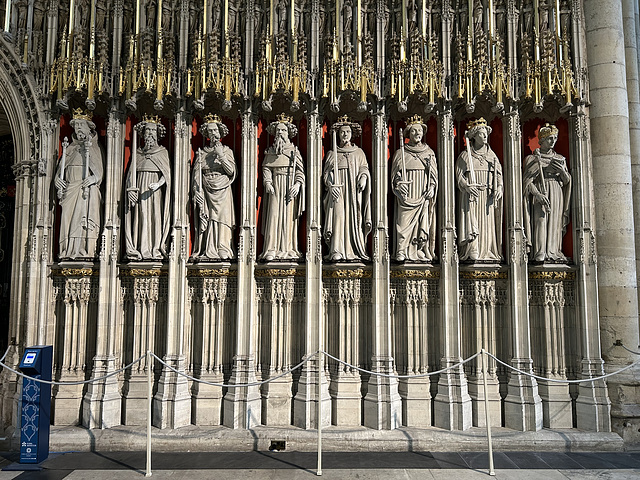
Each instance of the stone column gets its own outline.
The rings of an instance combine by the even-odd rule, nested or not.
[[[592,149],[596,236],[598,256],[598,298],[600,303],[601,339],[606,371],[614,371],[634,361],[636,357],[613,344],[618,341],[635,348],[638,344],[638,305],[633,209],[620,207],[633,205],[632,180],[629,128],[629,109],[626,78],[623,25],[622,0],[608,1],[584,0],[586,45],[590,90],[591,145]],[[640,414],[637,390],[640,368],[636,367],[609,379],[608,383],[612,405],[612,428],[624,436],[633,436],[637,439]]]
[[[249,105],[242,115],[241,190],[241,209],[238,257],[238,294],[235,348],[232,371],[228,384],[241,384],[256,382],[254,342],[256,315],[256,283],[254,274],[256,259],[256,203],[257,181],[257,119]],[[250,428],[261,423],[261,398],[259,386],[229,388],[223,399],[223,425],[233,428]]]
[[[461,361],[461,325],[459,301],[459,271],[455,222],[454,133],[453,118],[450,110],[445,110],[438,115],[438,155],[440,159],[439,178],[439,213],[441,237],[440,247],[441,257],[441,303],[440,307],[441,323],[441,335],[440,342],[443,353],[441,368],[453,365]],[[464,430],[472,426],[472,406],[466,377],[462,366],[440,374],[437,391],[434,401],[434,426],[451,430]]]
[[[322,121],[315,103],[307,116],[308,131],[307,144],[307,207],[306,297],[305,340],[304,351],[308,354],[325,348],[324,333],[324,322],[322,288],[322,242],[321,219],[322,191]],[[329,394],[327,376],[323,370],[318,381],[318,357],[310,361],[303,366],[293,407],[293,425],[304,429],[317,428],[318,388],[319,379],[322,402],[322,425],[329,425],[331,421],[331,399]],[[324,365],[328,364],[325,358]]]
[[[627,89],[629,120],[629,133],[632,180],[632,185],[636,254],[636,277],[640,276],[640,83],[638,67],[638,56],[636,22],[636,9],[639,2],[631,0],[623,0],[623,22]]]
[[[171,230],[171,242],[169,256],[166,353],[163,360],[181,373],[185,373],[185,356],[184,351],[185,339],[185,317],[189,303],[187,298],[186,277],[186,263],[189,253],[189,224],[187,212],[191,150],[191,116],[180,110],[175,116],[175,141],[172,184],[171,191],[166,193],[172,195],[173,223]],[[191,397],[188,383],[185,377],[163,366],[153,404],[153,423],[160,428],[176,428],[191,424]]]
[[[513,356],[511,360],[512,366],[524,371],[532,373],[532,364],[529,314],[528,303],[528,281],[526,244],[523,223],[521,137],[520,117],[516,110],[512,110],[503,117],[504,145],[505,195],[505,205],[508,235],[507,244],[508,251],[506,255],[509,267],[509,302],[508,307],[511,324]],[[542,406],[536,379],[510,370],[507,395],[504,400],[505,426],[517,430],[538,430],[542,428]]]
[[[372,352],[371,371],[387,374],[395,374],[391,349],[392,345],[390,303],[390,265],[387,204],[388,195],[387,134],[387,125],[384,107],[381,103],[373,118],[373,134],[372,182],[374,186],[374,213],[373,222],[375,226],[373,236],[372,320],[371,337]],[[402,425],[402,403],[398,391],[398,380],[394,378],[370,375],[364,401],[364,426],[376,429],[394,429]]]
[[[578,107],[570,122],[570,136],[573,189],[574,247],[574,257],[577,268],[576,280],[577,296],[576,312],[582,335],[580,341],[582,356],[580,376],[586,378],[603,375],[604,371],[601,353],[598,302],[591,299],[598,299],[597,264],[593,226],[595,221],[591,151],[589,139],[588,117],[584,107]],[[576,401],[577,428],[594,431],[611,431],[611,408],[605,381],[578,384],[578,397]]]
[[[116,341],[118,324],[117,317],[120,304],[114,300],[120,297],[118,282],[118,265],[120,238],[119,231],[120,221],[118,206],[122,198],[124,146],[124,124],[122,114],[114,109],[109,115],[109,122],[107,128],[107,146],[105,172],[104,178],[106,187],[104,199],[104,214],[105,222],[101,237],[99,268],[98,315],[96,331],[96,354],[93,360],[92,379],[102,377],[113,372],[117,369]],[[82,424],[88,428],[108,428],[121,424],[121,398],[117,375],[97,383],[89,383],[83,400],[82,413]]]

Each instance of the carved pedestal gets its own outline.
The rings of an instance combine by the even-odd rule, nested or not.
[[[575,273],[563,265],[543,267],[531,267],[529,275],[530,305],[534,367],[535,371],[541,376],[553,379],[558,381],[538,380],[539,393],[543,403],[543,426],[549,428],[571,428],[573,424],[572,415],[572,403],[569,391],[569,384],[556,382],[567,379],[567,370],[569,366],[574,373],[578,370],[578,366],[568,364],[573,358],[567,358],[567,339],[576,337],[580,334],[573,326],[574,312],[574,285]]]

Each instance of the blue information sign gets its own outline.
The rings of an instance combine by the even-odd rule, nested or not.
[[[50,420],[51,385],[39,382],[34,379],[51,380],[52,376],[52,346],[34,346],[26,349],[19,367],[22,372],[35,379],[23,378],[21,416],[20,463],[40,463],[48,457]]]

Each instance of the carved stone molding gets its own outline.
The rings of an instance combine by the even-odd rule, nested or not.
[[[300,277],[304,277],[306,272],[303,268],[270,268],[266,269],[257,269],[255,272],[255,277],[293,277],[295,276]]]
[[[474,271],[462,271],[460,274],[461,278],[466,279],[480,280],[485,279],[504,279],[508,278],[507,272],[493,271],[485,271],[478,270]]]
[[[576,276],[574,272],[567,272],[550,271],[546,272],[529,272],[529,278],[535,280],[574,280]]]
[[[323,271],[323,278],[371,278],[373,273],[369,270],[366,270],[362,268],[356,268],[354,269],[347,269],[331,270],[327,270]]]
[[[188,270],[187,275],[189,277],[237,277],[237,270],[232,270],[228,268],[207,268],[205,269],[192,269]]]
[[[137,268],[132,268],[128,269],[122,269],[120,273],[121,276],[142,277],[151,277],[168,276],[168,271],[156,268],[149,269]]]
[[[403,269],[401,270],[393,270],[389,273],[391,278],[416,279],[440,279],[440,270],[417,270]]]
[[[54,275],[59,275],[65,277],[76,277],[99,276],[99,268],[63,268],[59,270],[53,270],[52,273]]]

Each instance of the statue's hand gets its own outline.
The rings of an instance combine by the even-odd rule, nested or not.
[[[358,181],[358,185],[357,188],[358,192],[360,192],[364,191],[365,187],[366,187],[367,179],[365,175],[362,175]]]
[[[426,197],[427,199],[431,199],[434,198],[435,194],[435,186],[432,185],[427,192]]]
[[[330,193],[334,201],[334,202],[338,201],[341,195],[341,187],[337,186],[331,186],[330,189]]]
[[[290,201],[297,197],[299,193],[301,187],[300,183],[297,182],[293,184],[293,185],[290,189],[287,196],[287,201]]]
[[[193,197],[196,204],[202,208],[203,206],[204,208],[204,197],[200,191],[198,190],[196,190]]]
[[[498,188],[495,193],[495,198],[496,202],[500,201],[503,197],[503,190],[502,188]]]
[[[548,198],[540,193],[537,193],[534,198],[535,198],[535,201],[541,205],[544,211],[548,213],[550,210],[550,204]]]
[[[59,194],[64,195],[65,192],[68,185],[69,184],[58,176],[54,176],[54,183],[56,188],[59,192]]]
[[[479,195],[479,191],[477,187],[469,185],[465,188],[466,191],[472,199],[476,199]]]
[[[82,185],[81,183],[82,188],[86,188],[91,186],[97,183],[97,180],[95,176],[94,175],[90,175],[83,180]]]
[[[399,183],[397,187],[397,190],[400,194],[402,198],[407,198],[409,194],[409,192],[408,185],[405,183]]]
[[[127,193],[128,198],[130,206],[133,207],[138,201],[138,194],[137,190],[129,190]]]
[[[214,150],[216,154],[216,160],[219,161],[223,157],[224,151],[221,142],[217,141],[214,146]]]
[[[153,192],[154,192],[159,189],[161,185],[160,184],[159,182],[154,182],[149,184],[149,189]]]
[[[267,182],[266,184],[265,182],[264,188],[266,192],[267,193],[271,195],[275,195],[275,190],[272,183],[271,182]]]

